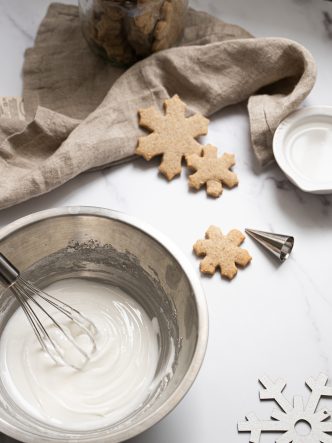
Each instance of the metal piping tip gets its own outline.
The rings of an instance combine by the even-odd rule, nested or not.
[[[291,236],[272,233],[256,230],[249,229],[245,229],[245,232],[253,238],[258,242],[276,257],[277,257],[282,264],[289,256],[293,248],[294,244],[294,237]]]

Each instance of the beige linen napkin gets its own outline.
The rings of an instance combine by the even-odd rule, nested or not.
[[[23,71],[24,89],[23,94],[26,116],[26,122],[14,112],[7,115],[0,111],[0,208],[5,208],[51,190],[83,172],[133,158],[138,136],[143,132],[138,128],[137,109],[153,105],[161,107],[163,100],[177,93],[189,105],[190,109],[208,116],[226,106],[248,100],[252,146],[260,164],[265,165],[273,160],[271,147],[273,133],[281,120],[300,105],[314,85],[316,73],[315,63],[309,52],[296,42],[280,38],[254,38],[242,28],[227,24],[205,13],[190,10],[182,45],[156,54],[136,64],[125,72],[112,67],[92,53],[81,35],[77,6],[52,4],[39,28],[34,48],[27,49]]]

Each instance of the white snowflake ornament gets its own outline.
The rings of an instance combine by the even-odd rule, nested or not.
[[[326,397],[332,398],[332,387],[326,386],[328,379],[326,375],[320,374],[317,380],[310,378],[305,382],[311,392],[308,402],[304,407],[302,396],[295,396],[292,405],[283,394],[286,383],[280,379],[275,382],[271,381],[268,377],[262,377],[259,381],[264,389],[260,391],[260,400],[273,400],[278,404],[280,409],[275,409],[271,415],[271,420],[261,420],[257,418],[255,414],[248,414],[245,421],[238,423],[238,432],[251,432],[250,443],[260,443],[261,433],[268,432],[282,433],[283,434],[274,441],[277,443],[332,443],[332,425],[331,414],[325,409],[317,410],[321,398]],[[302,426],[306,425],[305,433]]]

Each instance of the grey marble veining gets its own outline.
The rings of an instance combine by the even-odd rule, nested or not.
[[[323,11],[323,23],[327,33],[328,37],[332,39],[332,16],[329,12],[325,11]]]
[[[3,5],[1,5],[0,13],[5,21],[9,23],[12,27],[20,33],[22,34],[23,38],[24,38],[31,43],[29,44],[32,45],[34,40],[34,34],[26,30],[25,29],[22,24],[16,19],[15,14],[16,13],[12,14],[5,9]]]

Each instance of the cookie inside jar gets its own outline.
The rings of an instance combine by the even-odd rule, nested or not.
[[[141,59],[155,52],[172,47],[178,43],[183,33],[188,5],[188,0],[79,0],[80,15],[83,33],[93,50],[117,66],[129,66]]]

